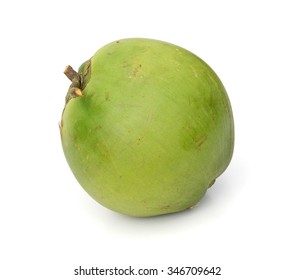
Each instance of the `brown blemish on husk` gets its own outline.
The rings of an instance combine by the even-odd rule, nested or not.
[[[202,135],[202,136],[196,138],[195,141],[196,147],[197,149],[201,149],[202,146],[205,142],[207,138],[207,137],[206,135]]]
[[[107,91],[104,92],[105,97],[105,101],[109,101],[109,92]]]
[[[139,65],[135,67],[132,73],[132,77],[135,78],[137,75],[139,71],[142,66],[140,63]]]
[[[83,90],[86,86],[90,78],[91,70],[91,59],[90,59],[82,64],[87,66],[84,68],[82,73],[79,73],[80,79],[80,89]],[[79,68],[79,72],[81,71]]]
[[[63,124],[63,119],[61,119],[60,123],[59,121],[59,125],[60,135],[62,139]]]
[[[212,180],[214,181],[211,181],[208,187],[209,189],[212,185],[213,187],[214,182],[215,184],[216,179]]]

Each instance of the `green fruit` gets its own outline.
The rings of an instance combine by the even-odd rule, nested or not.
[[[71,79],[72,84],[68,92],[60,126],[63,149],[69,166],[82,187],[97,201],[109,209],[131,216],[154,216],[181,211],[192,207],[203,197],[206,191],[225,170],[229,164],[232,157],[234,142],[234,129],[232,112],[229,99],[221,82],[212,69],[203,61],[192,53],[182,48],[165,42],[148,39],[124,39],[109,44],[97,51],[91,59],[82,64],[77,74],[71,67],[66,67],[65,74]]]

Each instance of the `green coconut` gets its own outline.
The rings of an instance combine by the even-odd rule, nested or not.
[[[102,205],[114,211],[131,216],[153,216],[177,212],[190,208],[197,204],[217,178],[226,170],[232,158],[234,143],[234,127],[232,111],[229,99],[223,84],[213,70],[201,59],[189,51],[170,43],[149,39],[132,38],[113,42],[99,49],[89,60],[82,64],[77,72],[68,66],[64,72],[72,82],[68,91],[60,125],[61,138],[65,157],[75,177],[88,194]]]

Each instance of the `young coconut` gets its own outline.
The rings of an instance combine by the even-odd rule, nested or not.
[[[225,170],[229,164],[232,157],[234,144],[234,124],[230,102],[224,87],[214,71],[202,60],[191,52],[169,43],[155,40],[134,38],[112,42],[98,50],[91,59],[82,64],[77,73],[69,65],[64,72],[72,82],[66,97],[66,103],[63,113],[60,127],[63,150],[69,166],[80,184],[95,200],[104,206],[117,212],[132,216],[153,216],[182,211],[196,205],[204,195],[206,191]]]

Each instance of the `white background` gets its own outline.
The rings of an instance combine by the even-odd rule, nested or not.
[[[222,276],[168,276],[165,272],[156,277],[130,277],[132,279],[294,279],[294,211],[295,135],[294,128],[295,42],[295,9],[292,1],[283,0],[277,1],[187,1],[133,0],[77,1],[25,1],[1,1],[0,8],[1,47],[0,58],[1,97],[0,102],[0,165],[0,218],[0,279],[102,279],[94,276],[82,277],[73,275],[76,267],[124,268],[131,265],[135,268],[155,268],[166,271],[168,266],[218,266],[222,268]],[[127,37],[144,37],[164,40],[187,48],[205,60],[217,73],[225,85],[232,103],[235,118],[236,140],[234,157],[229,167],[195,209],[178,214],[144,219],[122,216],[104,208],[92,200],[77,183],[65,160],[61,146],[58,126],[69,82],[62,72],[69,63],[76,69],[99,48],[112,41]],[[121,279],[122,277],[109,276],[105,279]]]

